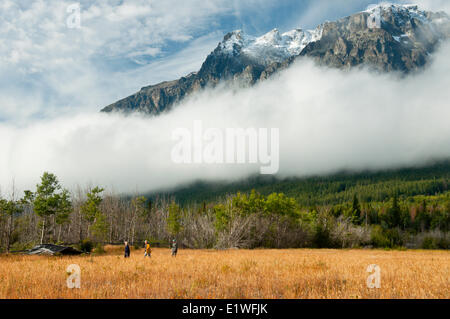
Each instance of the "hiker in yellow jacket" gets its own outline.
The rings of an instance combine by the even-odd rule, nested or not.
[[[144,246],[145,250],[144,257],[148,256],[149,257],[151,258],[151,250],[150,245],[146,239],[145,242],[145,248]]]

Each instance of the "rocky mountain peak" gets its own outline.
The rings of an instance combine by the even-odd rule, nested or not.
[[[307,46],[299,55],[312,57],[320,64],[341,68],[347,68],[362,65],[381,71],[400,71],[406,73],[413,71],[425,65],[429,56],[435,49],[440,41],[450,37],[449,27],[450,23],[449,17],[444,12],[436,13],[419,10],[417,5],[403,5],[381,4],[371,7],[367,10],[339,20],[334,22],[328,22],[324,24],[321,39]]]
[[[315,30],[308,30],[296,29],[281,34],[276,28],[259,37],[255,37],[245,34],[242,30],[237,30],[229,33],[224,37],[223,41],[219,43],[218,48],[215,52],[217,54],[227,54],[235,57],[242,55],[256,64],[266,66],[275,62],[282,62],[288,58],[299,54],[305,46],[311,42],[316,41],[321,38],[321,26]]]
[[[267,78],[278,71],[288,67],[293,61],[307,57],[315,60],[318,64],[343,69],[364,66],[381,72],[396,71],[407,74],[424,66],[441,41],[450,38],[450,20],[448,15],[443,12],[431,12],[422,10],[416,5],[397,5],[384,3],[370,7],[366,10],[333,22],[325,22],[313,30],[295,29],[281,34],[278,29],[274,29],[263,35],[256,37],[247,34],[240,29],[227,33],[214,51],[209,54],[199,71],[176,80],[145,87],[135,94],[106,107],[101,111],[139,112],[155,115],[170,109],[186,96],[207,86],[214,86],[223,81],[237,81],[245,85],[250,85]]]

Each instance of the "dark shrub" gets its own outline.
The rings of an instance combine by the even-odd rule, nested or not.
[[[96,254],[104,254],[106,252],[102,243],[98,243],[95,245],[94,252]]]
[[[371,236],[371,240],[372,244],[374,247],[383,248],[390,247],[390,242],[388,238],[385,235],[381,226],[377,225],[375,225],[372,229]]]
[[[398,228],[390,229],[384,229],[377,225],[373,227],[371,237],[372,244],[376,247],[383,248],[391,248],[398,247],[403,245],[403,239],[400,231]]]
[[[450,243],[446,238],[442,237],[441,239],[440,237],[437,243],[438,249],[450,249]]]
[[[92,252],[92,251],[94,247],[94,243],[89,239],[85,239],[80,242],[79,247],[82,252],[88,253]]]
[[[313,246],[316,248],[334,248],[335,246],[333,241],[331,237],[329,229],[320,223],[316,225],[315,232],[313,239]]]
[[[438,248],[437,239],[436,239],[432,237],[425,237],[423,240],[422,244],[422,248],[425,249],[436,249]]]
[[[400,230],[397,228],[393,228],[395,229],[388,229],[384,231],[385,234],[390,243],[390,246],[388,247],[395,247],[402,246],[403,244],[403,240],[401,236]]]

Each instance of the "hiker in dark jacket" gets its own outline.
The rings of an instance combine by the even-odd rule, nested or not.
[[[173,239],[172,246],[171,244],[172,257],[176,257],[178,249],[178,245],[177,244],[176,239]]]
[[[123,257],[127,258],[130,257],[130,248],[127,241],[125,241],[125,256]]]

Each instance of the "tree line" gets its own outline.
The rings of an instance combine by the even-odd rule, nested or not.
[[[144,240],[164,244],[175,237],[182,246],[193,248],[254,248],[261,247],[278,248],[301,247],[333,248],[356,247],[404,247],[449,249],[450,195],[448,191],[430,195],[404,196],[394,191],[390,197],[382,201],[364,201],[365,195],[354,193],[352,199],[335,204],[304,205],[296,198],[277,192],[265,195],[253,190],[244,193],[238,192],[217,200],[180,205],[175,198],[163,197],[149,199],[139,195],[125,197],[109,192],[98,186],[77,189],[71,192],[64,188],[54,174],[46,172],[42,176],[40,182],[33,191],[26,191],[19,198],[13,190],[8,198],[0,198],[0,249],[6,252],[22,250],[40,243],[50,243],[79,245],[85,241],[89,241],[100,246],[106,243],[118,243],[127,240],[133,245],[140,246]]]
[[[163,194],[174,196],[181,205],[203,201],[210,202],[225,198],[225,194],[234,194],[238,192],[249,193],[253,189],[264,195],[268,195],[274,192],[283,193],[287,196],[295,198],[299,205],[306,207],[317,205],[322,206],[333,205],[351,202],[356,193],[361,202],[385,202],[391,200],[394,193],[404,198],[411,198],[418,195],[425,195],[430,196],[450,191],[450,161],[442,161],[422,167],[417,167],[371,172],[343,172],[325,176],[279,178],[275,176],[257,175],[246,179],[228,183],[210,182],[196,182]],[[150,198],[155,198],[162,194],[158,192],[146,194]]]

